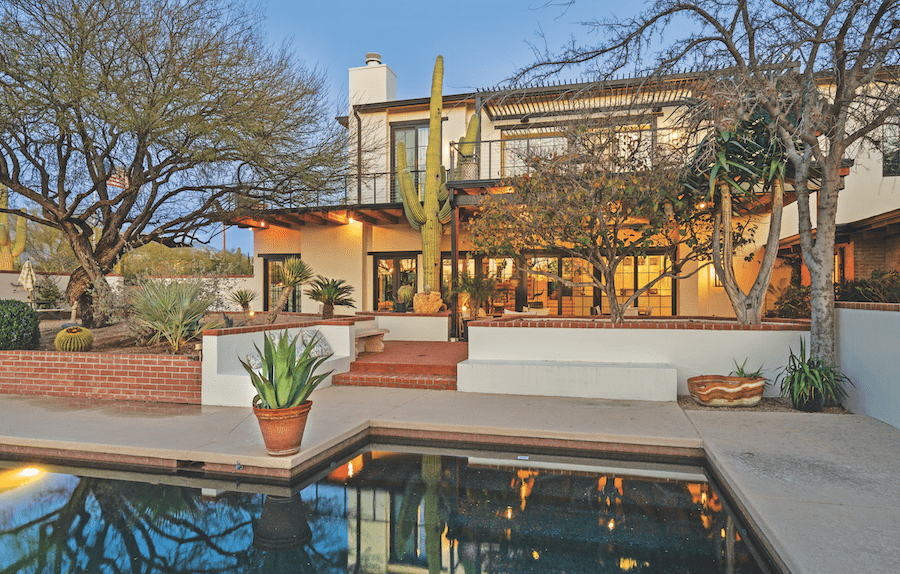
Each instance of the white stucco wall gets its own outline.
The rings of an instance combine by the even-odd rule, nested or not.
[[[335,313],[351,315],[358,310],[366,310],[360,305],[365,303],[366,283],[372,280],[365,275],[366,265],[366,250],[363,240],[363,223],[353,222],[346,225],[334,226],[316,226],[308,225],[303,228],[303,260],[309,264],[317,275],[322,275],[330,279],[342,279],[354,288],[352,296],[356,302],[356,308],[344,307],[335,307]],[[321,313],[321,304],[310,299],[305,293],[305,286],[301,304],[304,312]]]
[[[848,396],[844,404],[847,409],[857,414],[866,414],[900,429],[900,365],[897,361],[897,350],[900,339],[900,312],[847,309],[835,309],[837,363],[843,373],[848,376],[854,385],[846,388]]]

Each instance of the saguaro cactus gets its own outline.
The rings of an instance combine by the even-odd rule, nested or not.
[[[397,144],[398,174],[405,215],[413,228],[420,231],[422,238],[424,284],[437,289],[439,285],[440,255],[440,240],[444,225],[450,222],[452,211],[446,186],[446,173],[441,163],[441,130],[443,61],[442,56],[438,56],[434,68],[430,101],[429,136],[426,151],[426,167],[423,198],[420,202],[412,176],[406,164],[406,149],[402,142]]]
[[[23,252],[25,247],[27,220],[21,216],[17,218],[17,223],[15,241],[12,240],[9,234],[9,219],[7,213],[0,213],[0,270],[14,270],[14,260]],[[8,208],[8,190],[4,185],[0,185],[0,207],[4,208]]]

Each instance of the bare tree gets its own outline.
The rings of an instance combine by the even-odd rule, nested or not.
[[[735,120],[757,107],[766,111],[794,170],[794,190],[797,195],[801,249],[811,280],[811,355],[835,363],[834,331],[833,254],[842,159],[879,139],[878,128],[898,112],[900,57],[900,1],[827,1],[775,0],[702,1],[657,0],[636,18],[598,20],[589,23],[603,40],[596,46],[571,45],[557,54],[545,53],[540,62],[522,70],[516,78],[548,74],[570,65],[588,63],[607,76],[623,69],[649,75],[679,68],[699,67],[709,71],[710,88],[730,94],[719,108],[721,116]],[[675,39],[664,48],[654,51],[664,32]],[[811,205],[811,195],[817,192],[815,205]],[[818,190],[810,181],[818,178]]]
[[[346,138],[328,114],[323,75],[302,66],[288,49],[271,50],[261,32],[261,16],[224,0],[9,0],[0,7],[0,181],[38,211],[6,210],[30,220],[59,229],[71,244],[79,265],[70,280],[66,298],[79,305],[85,325],[96,324],[92,291],[109,291],[105,278],[123,252],[154,241],[171,246],[191,243],[200,229],[225,218],[233,206],[309,202],[331,188],[346,165]]]
[[[631,116],[604,115],[559,127],[566,143],[557,150],[525,158],[529,173],[509,182],[515,190],[513,196],[490,196],[469,228],[477,249],[490,254],[519,256],[529,251],[559,251],[583,261],[589,282],[577,282],[564,278],[562,270],[528,269],[529,273],[548,277],[567,286],[597,288],[606,295],[612,322],[623,322],[625,310],[665,278],[682,279],[693,275],[700,267],[686,265],[709,257],[710,215],[687,196],[682,181],[684,158],[678,151],[653,145],[653,133],[634,125]],[[659,274],[623,298],[616,283],[617,268],[628,258],[647,255],[660,249],[666,253]]]

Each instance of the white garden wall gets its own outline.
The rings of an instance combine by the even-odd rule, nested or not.
[[[836,319],[836,344],[837,362],[842,372],[850,378],[854,386],[847,386],[848,398],[843,402],[846,408],[856,414],[866,414],[900,429],[900,363],[897,358],[900,347],[900,304],[860,304],[838,303],[835,311]],[[864,306],[873,307],[869,309],[843,308]]]

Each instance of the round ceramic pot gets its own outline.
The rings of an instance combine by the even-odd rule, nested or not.
[[[299,452],[301,443],[312,401],[307,401],[296,407],[277,409],[267,409],[253,408],[254,413],[257,417],[267,453],[273,456],[287,456]]]
[[[253,523],[253,546],[261,550],[270,551],[281,551],[300,547],[309,542],[312,538],[311,530],[308,524],[306,511],[299,494],[288,497],[284,497],[273,495],[267,495],[259,519]]]
[[[749,407],[758,404],[762,397],[765,387],[765,378],[749,378],[713,375],[690,377],[687,382],[689,393],[696,402],[704,406],[738,406]]]

